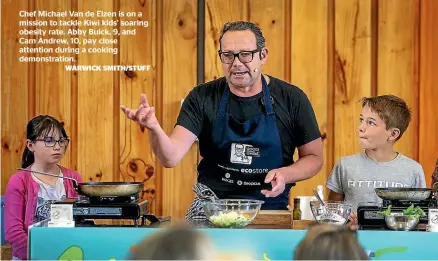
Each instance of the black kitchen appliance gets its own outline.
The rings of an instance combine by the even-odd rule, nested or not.
[[[139,194],[135,194],[130,196],[100,197],[85,197],[81,196],[76,199],[68,199],[54,204],[73,204],[73,217],[75,222],[75,226],[119,226],[117,227],[132,226],[137,227],[146,225],[146,220],[148,220],[152,223],[160,223],[164,221],[168,221],[170,219],[161,219],[149,214],[148,215],[149,207],[149,201],[139,198]],[[105,224],[105,222],[97,222],[103,224],[96,224],[95,220],[125,220],[132,221],[130,225],[115,225],[116,222],[110,222],[110,224]],[[126,222],[118,222],[122,223]]]
[[[429,208],[433,207],[437,207],[437,200],[432,197],[427,198],[429,199],[415,201],[409,200],[383,200],[381,204],[371,203],[363,203],[358,205],[357,212],[358,221],[359,229],[370,230],[384,230],[389,229],[386,225],[384,216],[379,213],[387,209],[388,206],[391,205],[391,212],[402,212],[413,204],[415,208],[417,205],[424,211],[426,215],[420,218],[419,224],[415,230],[425,230],[425,228],[428,223],[428,212]]]

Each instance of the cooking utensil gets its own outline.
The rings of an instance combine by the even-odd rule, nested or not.
[[[313,192],[319,202],[321,206],[319,207],[321,207],[326,219],[331,219],[331,216],[329,215],[333,214],[326,208],[324,201],[321,198],[317,191],[315,190],[313,190]],[[312,206],[312,203],[310,203],[310,206]],[[315,218],[316,220],[316,216],[314,216]]]
[[[434,190],[429,188],[375,188],[375,193],[376,191],[377,196],[384,200],[410,200],[414,201],[419,200],[425,200],[429,198]]]
[[[29,169],[17,168],[20,170],[41,174],[70,180],[73,182],[73,185],[78,194],[90,197],[109,197],[124,196],[128,196],[140,193],[144,187],[144,182],[89,182],[79,183],[73,178],[67,177],[63,177],[48,173],[30,170]]]
[[[322,206],[325,206],[325,204],[323,200],[322,200],[320,196],[316,190],[313,190],[313,192],[316,197]]]
[[[417,226],[419,222],[419,218],[417,218],[413,216],[405,215],[402,213],[390,213],[389,215],[385,216],[385,222],[388,227],[393,230],[402,231],[408,231],[413,230]]]

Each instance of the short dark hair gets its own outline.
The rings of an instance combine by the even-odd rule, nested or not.
[[[240,31],[249,30],[253,32],[256,38],[257,49],[262,50],[265,46],[265,39],[261,30],[257,24],[247,21],[232,21],[234,22],[229,22],[225,23],[221,31],[219,39],[220,47],[221,49],[221,41],[223,37],[224,34],[228,31]]]
[[[382,96],[369,97],[365,97],[361,99],[362,107],[368,106],[373,112],[377,113],[380,118],[385,122],[387,131],[391,128],[397,128],[400,130],[400,134],[397,140],[399,140],[408,127],[411,120],[411,112],[404,100],[396,96],[392,95],[380,95]]]
[[[38,138],[42,138],[49,134],[52,130],[58,130],[63,138],[68,138],[66,131],[62,123],[53,117],[48,115],[38,115],[30,120],[27,125],[26,132],[26,138],[31,141],[35,141]],[[33,152],[30,151],[26,145],[22,157],[22,168],[26,168],[34,163],[35,160]]]

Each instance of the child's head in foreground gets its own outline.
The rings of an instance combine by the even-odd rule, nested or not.
[[[319,224],[310,227],[305,237],[295,249],[294,260],[369,260],[368,256],[363,248],[360,244],[357,237],[356,231],[350,229],[346,226],[342,226],[326,224]]]
[[[138,245],[136,246],[128,260],[213,260],[217,259],[217,253],[210,239],[200,231],[184,227],[178,227],[172,228],[168,228],[161,230],[155,234],[149,236]]]
[[[358,133],[360,144],[363,149],[368,149],[373,150],[392,146],[396,141],[400,139],[408,127],[411,120],[411,112],[404,100],[393,95],[383,95],[367,98],[366,97],[361,100],[362,110],[360,117],[360,121],[358,129]]]

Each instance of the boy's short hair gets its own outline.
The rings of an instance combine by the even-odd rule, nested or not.
[[[392,95],[380,95],[382,96],[369,97],[365,97],[361,99],[362,107],[368,106],[373,112],[377,113],[380,118],[385,122],[387,131],[391,128],[397,128],[400,130],[400,134],[396,140],[399,140],[408,127],[411,120],[411,111],[404,100],[396,96]]]

